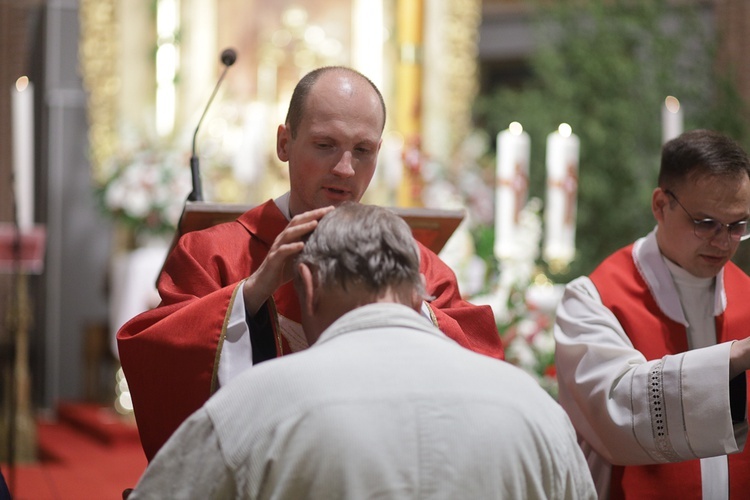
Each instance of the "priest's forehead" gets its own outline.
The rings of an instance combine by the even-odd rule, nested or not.
[[[386,109],[383,97],[381,93],[375,84],[371,80],[361,73],[353,69],[342,66],[328,66],[319,68],[308,73],[299,81],[293,92],[285,122],[288,126],[293,138],[296,137],[300,124],[304,116],[307,99],[318,81],[325,77],[345,76],[359,80],[367,84],[367,86],[373,90],[379,101],[382,112],[382,126],[384,129],[386,114]]]

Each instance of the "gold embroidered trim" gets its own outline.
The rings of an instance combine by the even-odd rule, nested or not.
[[[280,357],[287,353],[284,352],[280,325],[278,319],[278,315],[275,303],[273,296],[270,296],[267,302],[269,310],[270,315],[272,320],[272,326],[276,342],[277,351],[277,355]]]
[[[212,394],[218,389],[218,371],[221,354],[226,336],[227,328],[229,320],[238,291],[242,289],[242,285],[245,283],[243,279],[235,288],[230,299],[225,315],[217,346],[213,367],[211,382],[210,393]]]
[[[428,302],[423,302],[423,303],[427,308],[429,312],[430,316],[430,319],[434,326],[439,328],[439,326],[437,318],[433,310]]]

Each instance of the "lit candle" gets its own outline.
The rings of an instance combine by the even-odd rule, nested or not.
[[[672,96],[668,96],[665,100],[662,109],[662,142],[665,143],[683,133],[683,115],[679,100]]]
[[[573,260],[575,252],[575,240],[578,174],[580,140],[572,131],[571,127],[564,123],[554,132],[548,135],[547,144],[546,166],[547,170],[547,186],[544,218],[545,226],[545,236],[543,252],[543,258],[549,263],[553,270],[563,268]]]
[[[494,250],[495,256],[499,259],[518,257],[518,246],[515,235],[520,213],[526,203],[528,194],[529,163],[530,153],[530,139],[519,122],[512,122],[508,129],[500,132],[497,137],[497,149],[495,211],[495,237]]]
[[[32,228],[34,219],[33,209],[34,205],[34,155],[33,146],[34,142],[33,131],[33,84],[29,82],[28,77],[23,76],[18,79],[11,93],[13,144],[14,192],[18,225],[22,232],[28,232]]]

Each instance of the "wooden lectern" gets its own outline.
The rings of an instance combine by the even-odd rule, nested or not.
[[[439,253],[463,219],[465,213],[461,210],[443,210],[420,208],[411,208],[389,207],[392,211],[403,218],[409,225],[415,238],[435,253]],[[170,250],[172,249],[181,235],[191,231],[203,229],[217,224],[234,220],[252,207],[251,205],[214,203],[199,201],[187,201],[174,238]]]

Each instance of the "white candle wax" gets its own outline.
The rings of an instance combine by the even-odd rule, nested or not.
[[[33,108],[33,84],[25,77],[20,77],[11,91],[13,150],[14,193],[19,227],[22,232],[29,232],[33,226],[34,216],[33,212],[34,204],[34,163]]]
[[[495,256],[499,259],[518,257],[518,247],[515,236],[519,213],[526,203],[528,195],[528,185],[530,150],[530,139],[527,133],[523,132],[520,124],[514,123],[509,129],[498,133],[497,140],[496,186],[495,200],[495,235],[494,250]]]
[[[678,99],[672,96],[668,96],[665,100],[661,110],[662,124],[662,143],[665,143],[683,133],[683,113]]]
[[[580,141],[578,137],[572,133],[569,126],[561,126],[562,131],[556,131],[550,134],[547,139],[547,153],[546,157],[547,179],[546,199],[544,216],[545,228],[545,234],[543,256],[546,261],[552,263],[566,265],[573,260],[575,252],[575,230],[576,224],[578,172]]]

